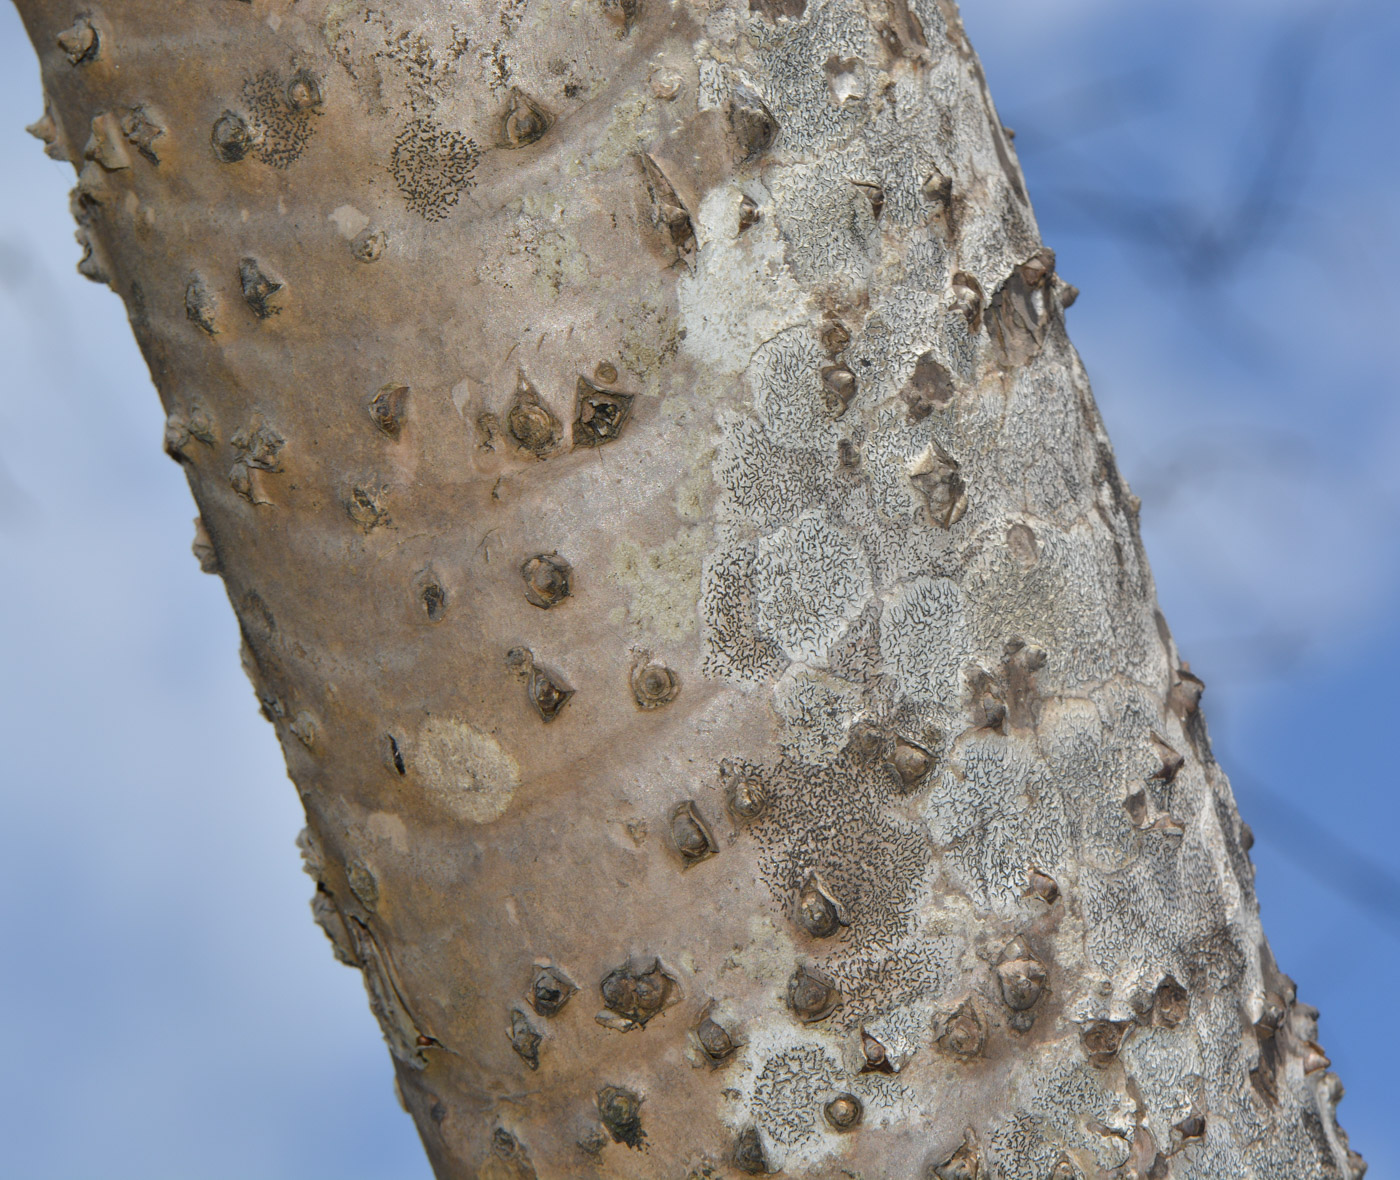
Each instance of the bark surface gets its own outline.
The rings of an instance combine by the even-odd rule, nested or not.
[[[361,969],[409,1108],[439,1177],[706,1176],[1347,1179],[1365,1171],[1334,1120],[1341,1088],[1260,931],[1245,829],[1210,749],[1193,677],[1158,611],[1135,514],[1062,319],[1071,295],[1040,240],[1020,173],[951,0],[506,0],[224,0],[18,1],[43,64],[47,111],[34,130],[80,171],[74,198],[86,273],[121,294],[169,416],[165,447],[185,467],[199,510],[196,554],[224,579],[245,638],[244,660],[305,805],[315,913],[342,960]]]

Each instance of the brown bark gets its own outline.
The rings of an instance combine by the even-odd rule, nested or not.
[[[80,170],[74,201],[87,274],[121,293],[169,416],[165,446],[186,469],[201,514],[196,553],[224,578],[245,637],[245,662],[305,804],[315,912],[342,960],[359,967],[434,1168],[441,1177],[667,1176],[1356,1177],[1365,1169],[1334,1121],[1340,1088],[1259,928],[1245,835],[1198,710],[1201,690],[1158,614],[1135,514],[1062,320],[1070,296],[1040,240],[1017,165],[950,0],[450,3],[130,0],[82,10],[19,0],[45,72],[46,113],[35,130]]]

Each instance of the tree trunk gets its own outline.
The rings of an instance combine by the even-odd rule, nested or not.
[[[1040,241],[1019,170],[951,0],[512,0],[499,4],[393,0],[112,0],[100,9],[18,0],[42,61],[48,106],[35,131],[75,166],[83,272],[120,292],[168,413],[166,448],[185,468],[200,512],[195,551],[224,580],[244,633],[244,660],[305,805],[315,913],[342,959],[361,968],[408,1106],[439,1177],[1054,1177],[1358,1177],[1364,1170],[1333,1117],[1341,1087],[1315,1042],[1315,1016],[1276,967],[1259,926],[1245,828],[1210,751],[1194,678],[1158,613],[1135,513],[1062,320],[1072,296]]]

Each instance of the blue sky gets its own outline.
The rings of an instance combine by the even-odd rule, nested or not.
[[[1253,827],[1264,921],[1281,964],[1321,1013],[1322,1040],[1349,1090],[1340,1117],[1377,1176],[1400,1174],[1391,1072],[1400,1047],[1387,987],[1400,973],[1400,879],[1391,849],[1400,818],[1391,735],[1400,695],[1392,665],[1400,653],[1400,475],[1393,459],[1400,436],[1392,342],[1397,336],[1400,9],[1380,3],[967,0],[963,14],[1025,168],[1046,239],[1083,295],[1068,316],[1127,477],[1144,500],[1143,525],[1164,608],[1184,652],[1203,679],[1214,744]],[[6,1173],[27,1178],[427,1178],[416,1136],[392,1097],[390,1065],[356,974],[334,963],[306,908],[309,889],[292,843],[301,819],[277,749],[238,665],[236,627],[221,588],[188,554],[193,507],[179,469],[160,452],[162,416],[116,297],[78,277],[66,193],[73,176],[20,130],[41,111],[37,73],[13,11],[0,6],[0,351],[8,365],[0,396],[0,768],[0,929],[8,966],[0,981],[0,1109],[6,1110]]]

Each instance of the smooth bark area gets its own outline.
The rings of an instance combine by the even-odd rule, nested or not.
[[[1210,749],[1193,677],[1158,611],[1136,519],[1062,316],[1072,297],[1040,240],[1017,164],[951,0],[513,0],[503,3],[111,0],[100,8],[18,0],[42,62],[47,106],[34,131],[74,167],[83,272],[121,294],[169,416],[165,447],[186,469],[199,510],[195,553],[225,581],[245,637],[244,660],[305,805],[315,913],[342,960],[361,969],[408,1107],[440,1177],[715,1176],[1314,1178],[1363,1174],[1334,1118],[1341,1088],[1259,927],[1245,828]]]

